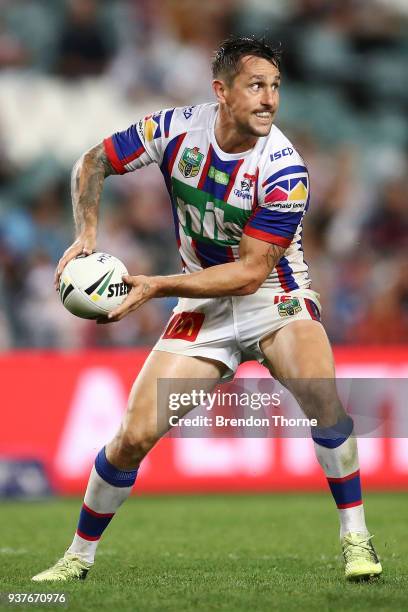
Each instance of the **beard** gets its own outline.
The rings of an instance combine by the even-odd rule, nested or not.
[[[237,125],[239,132],[245,135],[256,137],[263,137],[268,136],[271,130],[273,123],[274,117],[274,113],[270,122],[263,124],[257,123],[255,117],[255,120],[251,120],[253,116],[245,121],[237,121]]]

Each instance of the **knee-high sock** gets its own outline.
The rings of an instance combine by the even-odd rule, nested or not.
[[[96,549],[103,532],[109,524],[119,506],[126,500],[131,491],[137,475],[137,470],[129,471],[123,471],[116,468],[107,460],[104,447],[97,456],[91,472],[82,508],[80,514],[77,530],[72,543],[67,552],[76,554],[89,563],[93,563]]]
[[[367,533],[361,489],[357,441],[353,434],[353,420],[348,417],[338,422],[335,426],[328,428],[312,427],[312,434],[317,458],[326,475],[331,492],[338,508],[340,523],[340,538],[349,532]]]

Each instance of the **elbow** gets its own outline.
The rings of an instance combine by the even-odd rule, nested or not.
[[[260,288],[262,284],[264,279],[251,279],[242,289],[239,295],[253,295]]]
[[[258,290],[264,282],[269,272],[262,264],[264,262],[257,260],[247,262],[243,259],[238,263],[242,266],[240,273],[240,281],[241,285],[237,294],[238,295],[252,295],[258,291]]]
[[[254,282],[247,286],[247,291],[246,295],[252,295],[258,291],[262,284],[262,282]]]

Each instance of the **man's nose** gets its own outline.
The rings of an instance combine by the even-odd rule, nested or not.
[[[266,106],[273,107],[275,102],[275,91],[269,88],[266,88],[263,90],[263,94],[261,102]]]

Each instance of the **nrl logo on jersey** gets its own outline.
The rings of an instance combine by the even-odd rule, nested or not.
[[[191,148],[185,148],[181,157],[179,161],[178,168],[185,178],[191,178],[197,175],[199,171],[202,162],[204,158],[203,154],[199,152],[199,147],[195,147]]]

